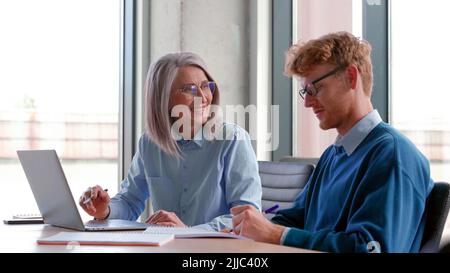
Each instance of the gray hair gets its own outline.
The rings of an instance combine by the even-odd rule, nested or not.
[[[214,81],[206,69],[206,65],[202,59],[196,54],[187,52],[176,53],[168,54],[162,57],[150,66],[147,76],[144,88],[145,92],[145,117],[146,129],[149,139],[159,147],[163,151],[168,154],[180,158],[181,152],[178,145],[171,135],[171,127],[172,123],[170,115],[169,100],[173,83],[178,73],[179,68],[186,66],[196,66],[203,70],[209,81]],[[217,86],[213,96],[211,105],[219,105],[219,94]]]

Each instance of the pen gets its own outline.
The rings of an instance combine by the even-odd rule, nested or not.
[[[280,207],[278,206],[280,205],[276,204],[275,205],[263,211],[264,214],[266,214],[270,213],[274,211],[278,208]],[[229,231],[230,233],[235,231],[233,230],[235,229],[230,229]]]
[[[278,206],[280,205],[276,204],[275,205],[263,211],[264,214],[267,214],[272,212],[278,208],[280,207]],[[230,233],[234,233],[234,229],[230,229],[229,231]]]
[[[265,210],[264,211],[265,214],[271,213],[272,212],[278,208],[280,207],[278,206],[280,205],[276,204],[275,205]]]
[[[84,201],[83,204],[86,204],[92,201],[92,198],[90,197]],[[109,191],[107,190],[109,189],[104,189],[105,192]]]

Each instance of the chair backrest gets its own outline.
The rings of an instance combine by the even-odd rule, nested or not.
[[[316,166],[319,160],[319,158],[312,158],[298,157],[288,156],[284,156],[278,161],[283,162],[295,162],[308,163],[314,165],[312,166]]]
[[[449,196],[450,198],[450,184],[443,182],[436,182],[432,191],[427,199],[426,208],[426,220],[424,234],[422,239],[420,252],[438,252],[440,243],[446,220],[449,211],[450,203]]]
[[[262,185],[262,209],[265,210],[277,204],[279,205],[279,209],[289,208],[295,199],[304,187],[314,169],[314,165],[306,163],[294,162],[279,162],[259,161],[259,173]],[[274,214],[268,214],[266,218],[271,218]]]
[[[448,253],[446,254],[450,253],[450,242],[445,242],[441,247],[439,251],[439,253]]]

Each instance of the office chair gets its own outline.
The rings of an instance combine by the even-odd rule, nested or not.
[[[284,156],[278,161],[283,162],[295,162],[308,163],[314,165],[312,166],[316,166],[319,160],[319,158],[310,158],[298,157],[288,156]]]
[[[259,173],[262,185],[262,209],[263,211],[275,205],[279,205],[279,209],[289,208],[295,199],[302,190],[307,182],[314,169],[314,165],[305,163],[295,162],[279,162],[259,161]],[[266,214],[267,219],[271,219],[276,211]]]
[[[440,248],[439,253],[450,253],[450,241],[446,243]]]
[[[439,247],[442,235],[445,225],[450,205],[450,184],[443,182],[436,182],[432,191],[427,199],[426,208],[426,220],[424,234],[422,239],[420,252],[423,253],[435,252],[439,252]]]

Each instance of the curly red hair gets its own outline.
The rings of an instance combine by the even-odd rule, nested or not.
[[[289,76],[295,75],[304,76],[316,65],[327,64],[335,65],[337,67],[346,67],[352,64],[356,65],[361,75],[364,91],[367,95],[371,95],[373,81],[372,66],[370,55],[371,51],[371,45],[366,41],[358,38],[347,32],[337,32],[325,35],[317,39],[312,39],[305,43],[300,42],[291,46],[286,54],[285,70],[285,74]]]

